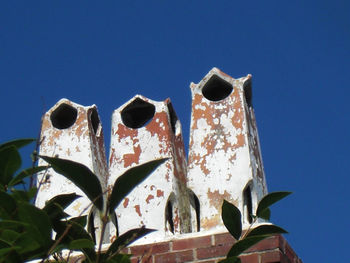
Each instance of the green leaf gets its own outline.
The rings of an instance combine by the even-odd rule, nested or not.
[[[128,231],[122,235],[117,238],[109,247],[109,248],[106,253],[106,256],[109,257],[114,254],[120,252],[120,250],[129,245],[138,239],[142,237],[151,232],[156,231],[153,229],[148,229],[144,227],[140,227],[142,228],[133,229]]]
[[[3,263],[14,263],[23,262],[23,261],[16,251],[16,250],[20,248],[17,247],[10,247],[8,248],[4,248],[0,249],[0,262]]]
[[[44,208],[43,209],[48,215],[51,221],[58,220],[59,220],[68,216],[70,216],[62,211],[67,207],[75,200],[81,196],[74,193],[69,193],[71,194],[64,194],[58,195],[52,198],[48,201],[46,203]]]
[[[236,257],[238,256],[246,250],[250,248],[252,246],[256,244],[262,240],[268,237],[269,236],[253,236],[251,237],[247,237],[239,241],[233,245],[227,255],[227,257]]]
[[[3,241],[5,241],[10,244],[14,244],[13,243],[20,235],[19,233],[13,230],[9,229],[1,229],[0,232],[0,239]]]
[[[3,192],[0,192],[0,218],[1,220],[6,219],[12,219],[16,218],[17,210],[17,205],[15,199],[13,199],[13,197],[7,193]]]
[[[69,245],[73,240],[84,239],[90,240],[92,242],[91,236],[87,233],[85,229],[78,223],[74,221],[76,219],[72,219],[68,221],[61,221],[57,228],[53,229],[57,232],[56,239],[57,241],[63,235],[64,235],[60,244],[63,245],[62,248],[69,247]],[[86,248],[82,248],[81,250],[90,262],[94,262],[94,261],[96,257],[96,253],[94,249]],[[65,231],[68,229],[67,233]]]
[[[15,172],[20,168],[21,164],[21,158],[19,153],[16,147],[14,146],[10,146],[0,149],[0,183],[4,185],[8,185],[9,182],[12,178]]]
[[[219,261],[219,263],[241,263],[241,261],[239,257],[229,257],[223,260]]]
[[[16,190],[18,189],[12,188],[11,187],[12,196],[17,200],[15,201],[20,201],[29,203],[33,196],[33,195],[32,191]],[[35,192],[34,193],[35,195]]]
[[[273,204],[277,202],[282,199],[291,194],[291,192],[272,192],[263,197],[261,201],[259,203],[256,212],[256,216],[259,217],[264,218],[264,215],[266,218],[266,213],[264,210],[268,208]]]
[[[18,184],[23,183],[23,181],[22,180],[27,177],[31,176],[41,171],[48,169],[48,166],[38,166],[33,168],[33,167],[26,169],[22,171],[11,180],[8,185],[10,186],[14,186]]]
[[[282,228],[275,225],[261,225],[251,230],[247,236],[248,237],[266,235],[271,236],[271,235],[288,233],[287,231]]]
[[[33,205],[23,202],[18,203],[18,214],[19,218],[22,222],[27,223],[35,230],[31,232],[32,234],[32,238],[39,242],[43,246],[47,246],[51,240],[51,233],[52,227],[48,216],[45,212],[38,208]]]
[[[75,217],[70,219],[71,222],[74,222],[78,224],[84,228],[86,226],[87,220],[87,216],[85,215],[83,216]]]
[[[69,160],[45,156],[39,156],[44,160],[49,163],[56,172],[64,176],[70,180],[83,191],[99,210],[103,210],[103,197],[102,188],[100,182],[98,178],[89,168],[82,164]]]
[[[72,241],[71,241],[68,247],[71,250],[80,250],[84,248],[87,248],[94,249],[95,245],[91,240],[87,239],[77,239]]]
[[[31,251],[35,251],[40,248],[43,247],[34,239],[33,238],[30,233],[26,232],[24,233],[23,233],[18,237],[14,243],[15,246],[20,247],[19,252],[20,253],[27,253]]]
[[[130,192],[140,183],[156,169],[156,168],[167,160],[167,158],[163,158],[165,159],[160,159],[154,160],[132,168],[128,170],[122,175],[117,179],[113,187],[112,193],[110,197],[108,206],[110,215],[115,209],[119,204],[127,195]]]
[[[241,214],[239,209],[234,205],[225,200],[224,199],[222,206],[222,219],[224,223],[224,224],[232,236],[237,240],[240,238],[242,231]]]
[[[261,218],[269,221],[270,220],[271,212],[270,208],[266,208],[260,212],[260,216],[259,217]]]
[[[130,260],[131,255],[125,254],[115,254],[117,255],[112,255],[114,256],[105,261],[101,261],[103,262],[110,263],[128,263],[132,262]]]
[[[0,150],[7,147],[11,146],[15,146],[18,149],[31,143],[37,140],[33,138],[25,138],[23,139],[18,139],[9,141],[0,145]]]

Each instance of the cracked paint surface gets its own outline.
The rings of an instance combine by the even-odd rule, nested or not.
[[[105,154],[104,141],[101,123],[98,123],[96,131],[93,129],[90,117],[93,111],[97,111],[96,105],[85,107],[70,101],[66,99],[62,99],[43,116],[41,134],[40,155],[44,155],[52,157],[55,156],[65,159],[69,159],[83,164],[95,173],[98,177],[104,190],[107,186],[108,175],[107,164]],[[38,187],[41,180],[43,183],[39,189],[36,205],[40,207],[44,206],[46,201],[57,195],[67,193],[75,193],[82,196],[73,202],[65,211],[72,216],[76,216],[82,213],[84,215],[89,213],[89,209],[85,210],[90,204],[90,200],[86,197],[84,193],[69,180],[62,176],[56,173],[53,169],[48,169],[49,178],[45,178],[45,173],[38,174]],[[62,109],[62,106],[68,105],[77,111],[77,116],[74,122],[71,126],[63,128],[58,128],[52,123],[51,118],[54,111]],[[39,158],[39,165],[44,165],[47,163]]]
[[[181,191],[186,191],[186,161],[182,136],[181,127],[178,120],[177,130],[173,131],[171,124],[169,109],[170,100],[168,99],[162,102],[158,102],[150,100],[142,96],[138,95],[116,110],[115,110],[112,116],[112,125],[111,144],[109,162],[110,179],[109,184],[112,185],[116,179],[128,169],[135,166],[155,159],[164,158],[170,158],[130,193],[127,198],[116,210],[119,232],[123,233],[135,227],[140,227],[145,224],[149,228],[154,228],[159,230],[143,238],[153,240],[167,235],[165,213],[168,197],[174,192],[176,197],[181,195]],[[132,128],[123,123],[122,115],[123,109],[133,104],[136,99],[140,99],[155,106],[155,111],[153,117],[146,124],[139,128]],[[174,223],[176,232],[181,233],[179,222],[179,213],[176,209],[174,212]],[[115,234],[111,232],[111,237]],[[186,196],[185,192],[182,196]]]
[[[242,193],[248,183],[253,182],[254,191],[259,192],[258,197],[253,198],[256,202],[265,191],[265,182],[260,153],[257,142],[257,133],[254,118],[245,100],[244,83],[250,80],[250,76],[235,80],[214,67],[199,84],[191,84],[192,98],[191,132],[190,137],[188,173],[188,184],[200,201],[201,229],[206,230],[224,227],[221,219],[217,216],[220,212],[223,199],[233,202],[243,211],[243,198]],[[202,94],[202,90],[214,74],[232,86],[232,92],[220,101],[212,101]]]
[[[258,202],[267,192],[265,177],[254,111],[247,99],[246,87],[251,82],[251,75],[236,80],[214,67],[198,84],[191,84],[192,106],[188,165],[186,156],[180,123],[169,99],[159,102],[137,95],[115,111],[112,116],[111,142],[108,169],[106,161],[102,128],[101,123],[93,123],[91,117],[96,110],[96,106],[85,107],[74,103],[66,99],[61,100],[45,114],[42,124],[40,155],[57,156],[79,162],[87,166],[98,176],[105,191],[113,186],[116,179],[128,169],[155,159],[170,158],[133,190],[121,203],[116,210],[119,233],[122,234],[131,229],[145,225],[158,230],[138,241],[138,244],[156,242],[173,235],[169,229],[174,227],[174,234],[195,232],[197,228],[197,212],[200,211],[200,223],[201,231],[225,231],[221,218],[221,207],[223,199],[229,200],[244,212],[243,192],[248,185],[251,189],[253,210],[255,210]],[[65,211],[74,216],[79,215],[90,203],[83,193],[71,182],[50,169],[44,177],[40,173],[37,178],[44,182],[40,188],[36,205],[42,207],[48,199],[58,194],[75,192],[81,196]],[[65,129],[54,127],[50,117],[63,103],[76,109],[77,115],[73,124]],[[203,96],[203,89],[214,75],[231,87],[232,92],[220,100],[211,100],[210,95]],[[154,107],[154,115],[137,128],[128,127],[121,116],[124,108],[133,109],[127,113],[144,115],[145,104],[148,111]],[[116,239],[116,230],[112,227],[109,231],[109,242]],[[195,195],[199,199],[200,209],[195,207]],[[221,87],[216,86],[214,92]],[[142,109],[138,114],[138,106]],[[247,220],[243,217],[243,224]],[[40,161],[40,166],[45,163]],[[150,117],[148,112],[146,118]]]

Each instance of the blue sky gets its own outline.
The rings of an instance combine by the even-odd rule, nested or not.
[[[267,181],[270,191],[289,190],[295,193],[273,208],[272,220],[290,231],[286,238],[304,262],[346,262],[350,212],[348,190],[350,182],[349,155],[349,122],[350,10],[350,1],[325,1],[150,1],[2,1],[0,5],[0,106],[1,118],[0,141],[21,137],[36,137],[39,129],[41,115],[63,97],[83,105],[97,104],[101,116],[108,148],[111,112],[138,93],[154,100],[163,100],[169,96],[182,123],[186,146],[189,138],[191,99],[189,87],[190,82],[199,82],[214,65],[235,78],[245,76],[250,72],[253,76],[253,102],[256,114]]]

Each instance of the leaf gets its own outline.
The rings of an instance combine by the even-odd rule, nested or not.
[[[277,202],[282,199],[291,194],[291,192],[272,192],[263,197],[261,201],[259,203],[256,212],[256,216],[259,217],[264,218],[265,215],[266,218],[266,212],[263,211],[268,208],[273,204]],[[263,217],[261,217],[262,215]]]
[[[277,234],[281,234],[288,233],[287,231],[275,225],[261,225],[253,229],[248,233],[247,237],[258,236],[264,235],[269,236]]]
[[[35,239],[33,239],[29,232],[24,232],[18,237],[14,243],[15,246],[20,247],[19,252],[20,253],[27,253],[31,251],[34,251],[42,247],[40,245]],[[44,252],[43,250],[42,252]]]
[[[60,244],[62,248],[65,248],[69,246],[69,245],[73,240],[84,239],[90,240],[92,242],[91,236],[87,233],[85,229],[78,223],[74,221],[76,219],[72,219],[68,221],[61,221],[57,228],[55,228],[56,233],[57,231],[56,240],[58,240],[63,235],[64,235]],[[86,248],[82,248],[81,250],[90,262],[94,262],[94,261],[96,257],[96,253],[94,249]],[[67,233],[65,231],[68,229]],[[53,250],[56,251],[57,253],[57,250]]]
[[[0,149],[0,183],[4,185],[7,185],[16,171],[20,168],[21,164],[21,158],[19,153],[16,147],[14,146],[10,146]]]
[[[23,261],[16,251],[16,250],[20,248],[17,247],[7,247],[9,248],[4,248],[0,249],[0,262],[3,263],[14,263],[23,262]]]
[[[11,188],[12,196],[17,200],[15,201],[20,201],[29,203],[30,201],[33,197],[33,192],[29,190],[30,191],[18,190],[14,188]],[[35,195],[35,192],[34,193]]]
[[[0,239],[3,241],[5,241],[10,244],[14,244],[12,243],[17,239],[20,234],[17,232],[13,230],[7,229],[1,229],[0,232]]]
[[[13,219],[16,217],[17,211],[17,205],[15,200],[12,196],[5,192],[0,192],[0,218],[1,220],[6,219]]]
[[[0,150],[7,147],[11,146],[15,146],[18,149],[31,143],[37,140],[33,138],[24,138],[22,139],[18,139],[9,141],[0,145]]]
[[[84,228],[86,226],[87,220],[87,215],[83,216],[81,216],[75,217],[70,219],[71,222],[74,222],[78,224]]]
[[[260,212],[260,216],[259,217],[261,218],[269,221],[270,220],[271,212],[270,208],[266,208]]]
[[[48,216],[45,212],[38,208],[33,205],[23,202],[18,203],[18,214],[19,218],[22,222],[30,224],[32,228],[31,230],[32,238],[39,242],[43,247],[48,246],[51,240],[51,233],[52,227]]]
[[[233,245],[227,255],[227,257],[236,257],[238,256],[246,250],[250,248],[252,246],[256,244],[262,240],[268,237],[269,236],[254,236],[250,237],[247,237],[241,240],[240,240]]]
[[[165,162],[169,158],[160,159],[154,160],[132,168],[128,170],[122,175],[117,179],[113,187],[112,193],[110,197],[108,206],[110,215],[115,209],[119,204],[127,195],[130,192],[140,183],[148,176],[160,165]]]
[[[241,263],[241,261],[239,257],[229,257],[223,260],[219,261],[219,263]]]
[[[242,231],[241,214],[239,209],[234,205],[225,200],[224,199],[222,206],[222,219],[224,223],[224,224],[232,236],[237,240],[240,238]]]
[[[70,180],[84,192],[91,201],[99,210],[103,210],[103,197],[102,188],[100,182],[98,178],[89,168],[82,164],[69,160],[52,157],[44,156],[39,156],[44,160],[49,163],[56,172],[64,176]]]
[[[130,260],[131,255],[125,254],[115,254],[117,255],[112,255],[114,256],[105,261],[101,261],[103,262],[110,263],[128,263],[132,262]]]
[[[128,231],[122,235],[117,238],[109,247],[109,248],[106,253],[106,256],[109,257],[115,254],[115,253],[119,253],[120,250],[129,245],[138,239],[142,237],[151,232],[156,231],[153,229],[148,229],[144,227],[140,227],[142,228],[133,229]]]
[[[27,177],[31,176],[41,171],[48,169],[48,166],[38,166],[33,168],[33,167],[26,169],[22,171],[17,175],[13,178],[12,179],[8,184],[10,186],[14,186],[18,184],[23,183],[23,181],[22,180]]]
[[[46,203],[44,208],[43,209],[48,215],[51,221],[59,220],[68,216],[70,216],[62,211],[67,207],[75,200],[81,196],[74,193],[69,193],[71,194],[64,194],[58,195],[52,198],[48,201]]]
[[[71,250],[80,250],[84,248],[87,248],[94,249],[95,245],[91,240],[87,239],[77,239],[72,241],[71,241],[68,247]]]

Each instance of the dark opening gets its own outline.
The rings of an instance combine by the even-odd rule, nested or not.
[[[202,93],[204,97],[211,101],[219,101],[226,98],[226,97],[230,95],[233,89],[232,85],[226,81],[222,79],[216,75],[213,75],[205,85],[202,89]]]
[[[243,195],[244,201],[244,206],[246,213],[246,218],[250,224],[251,222],[252,224],[252,202],[251,189],[248,185],[244,191]]]
[[[245,99],[248,106],[249,107],[253,106],[252,105],[252,89],[251,80],[249,80],[244,83],[244,88],[243,86],[244,91]]]
[[[176,129],[176,123],[178,119],[173,107],[171,103],[169,103],[168,106],[171,127],[172,127],[173,133],[175,133]]]
[[[61,104],[58,108],[53,111],[50,117],[53,126],[58,129],[65,129],[70,127],[75,123],[77,116],[77,109],[69,105],[64,103],[65,104]]]
[[[90,116],[90,120],[92,125],[93,130],[95,134],[97,133],[100,122],[97,111],[96,109],[93,109]]]
[[[155,106],[138,98],[137,98],[122,110],[121,115],[122,120],[124,124],[125,125],[130,128],[134,128],[134,129],[143,127],[146,124],[152,119],[155,113]]]
[[[194,193],[193,191],[189,190],[190,201],[190,205],[194,208],[196,215],[196,229],[198,233],[200,230],[200,203],[198,198]]]
[[[168,226],[170,233],[171,231],[174,235],[174,230],[173,213],[173,205],[171,200],[168,200],[166,207],[166,222]]]

